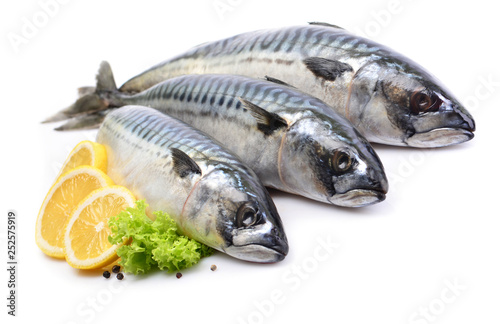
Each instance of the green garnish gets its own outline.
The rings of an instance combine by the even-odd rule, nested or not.
[[[108,238],[110,243],[114,244],[121,243],[124,237],[131,238],[131,243],[120,247],[116,252],[121,259],[119,263],[123,266],[123,270],[134,274],[145,273],[156,268],[173,272],[190,267],[199,262],[200,258],[213,254],[213,249],[183,235],[179,235],[175,221],[162,211],[154,212],[156,219],[152,222],[146,214],[147,204],[142,200],[136,202],[135,208],[129,208],[107,221],[112,233]]]

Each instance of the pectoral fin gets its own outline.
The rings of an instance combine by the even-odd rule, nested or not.
[[[262,131],[265,135],[269,135],[278,129],[288,127],[288,122],[277,114],[268,111],[244,99],[240,98],[244,108],[248,110],[252,116],[256,119],[258,129]]]
[[[191,174],[200,174],[202,173],[200,168],[196,162],[184,152],[176,148],[171,148],[173,163],[174,171],[182,178],[183,178]]]
[[[319,57],[310,57],[303,60],[304,63],[311,72],[318,77],[330,81],[334,81],[344,73],[348,71],[352,73],[353,68],[348,64],[335,60],[328,59]]]

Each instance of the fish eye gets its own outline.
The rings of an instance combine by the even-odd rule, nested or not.
[[[352,160],[350,155],[348,153],[341,150],[336,150],[330,160],[330,165],[333,170],[337,173],[343,173],[347,171],[351,168],[352,164]]]
[[[412,114],[418,114],[427,112],[438,111],[441,101],[438,96],[434,93],[429,93],[425,91],[416,91],[412,94],[410,102],[410,106]]]
[[[262,216],[258,208],[254,203],[250,202],[246,202],[238,208],[237,215],[237,224],[238,228],[244,228],[256,225],[262,222]]]

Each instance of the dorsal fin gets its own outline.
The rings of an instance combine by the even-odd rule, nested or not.
[[[310,57],[303,60],[304,63],[311,72],[318,77],[322,78],[329,81],[335,81],[337,77],[340,77],[344,72],[349,71],[353,71],[353,68],[348,64],[335,60],[318,57]]]
[[[296,88],[295,87],[281,80],[271,77],[267,75],[265,76],[265,80],[271,82],[281,85],[287,86],[292,88]]]
[[[336,25],[331,24],[323,22],[309,22],[307,23],[311,25],[315,25],[329,27],[340,29],[345,29]]]
[[[250,113],[257,121],[258,129],[262,131],[266,135],[270,135],[276,130],[284,127],[288,127],[288,122],[277,114],[268,111],[244,99],[241,98],[239,99],[242,103],[244,108],[248,109]]]
[[[201,174],[201,170],[195,161],[184,152],[179,149],[175,148],[171,148],[173,163],[174,171],[182,178],[183,178],[191,174]]]

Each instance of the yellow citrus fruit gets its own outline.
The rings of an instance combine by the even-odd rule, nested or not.
[[[70,170],[76,167],[84,165],[92,166],[97,168],[105,172],[107,171],[107,156],[105,148],[103,145],[90,141],[83,141],[78,144],[74,148],[66,159],[56,179]]]
[[[115,261],[118,257],[115,251],[123,244],[113,245],[108,241],[108,237],[111,233],[108,223],[109,218],[115,216],[128,207],[135,207],[135,199],[131,192],[124,187],[115,185],[98,189],[90,193],[85,199],[80,202],[71,215],[66,226],[64,234],[64,243],[66,260],[72,267],[82,269],[97,269],[107,265]]]
[[[63,239],[64,231],[64,227],[69,217],[73,210],[80,202],[84,198],[91,192],[102,187],[113,185],[113,182],[107,175],[97,168],[90,166],[81,166],[67,172],[60,177],[56,181],[50,189],[43,202],[38,215],[36,226],[36,243],[44,253],[50,256],[58,258],[64,258],[64,243]]]

